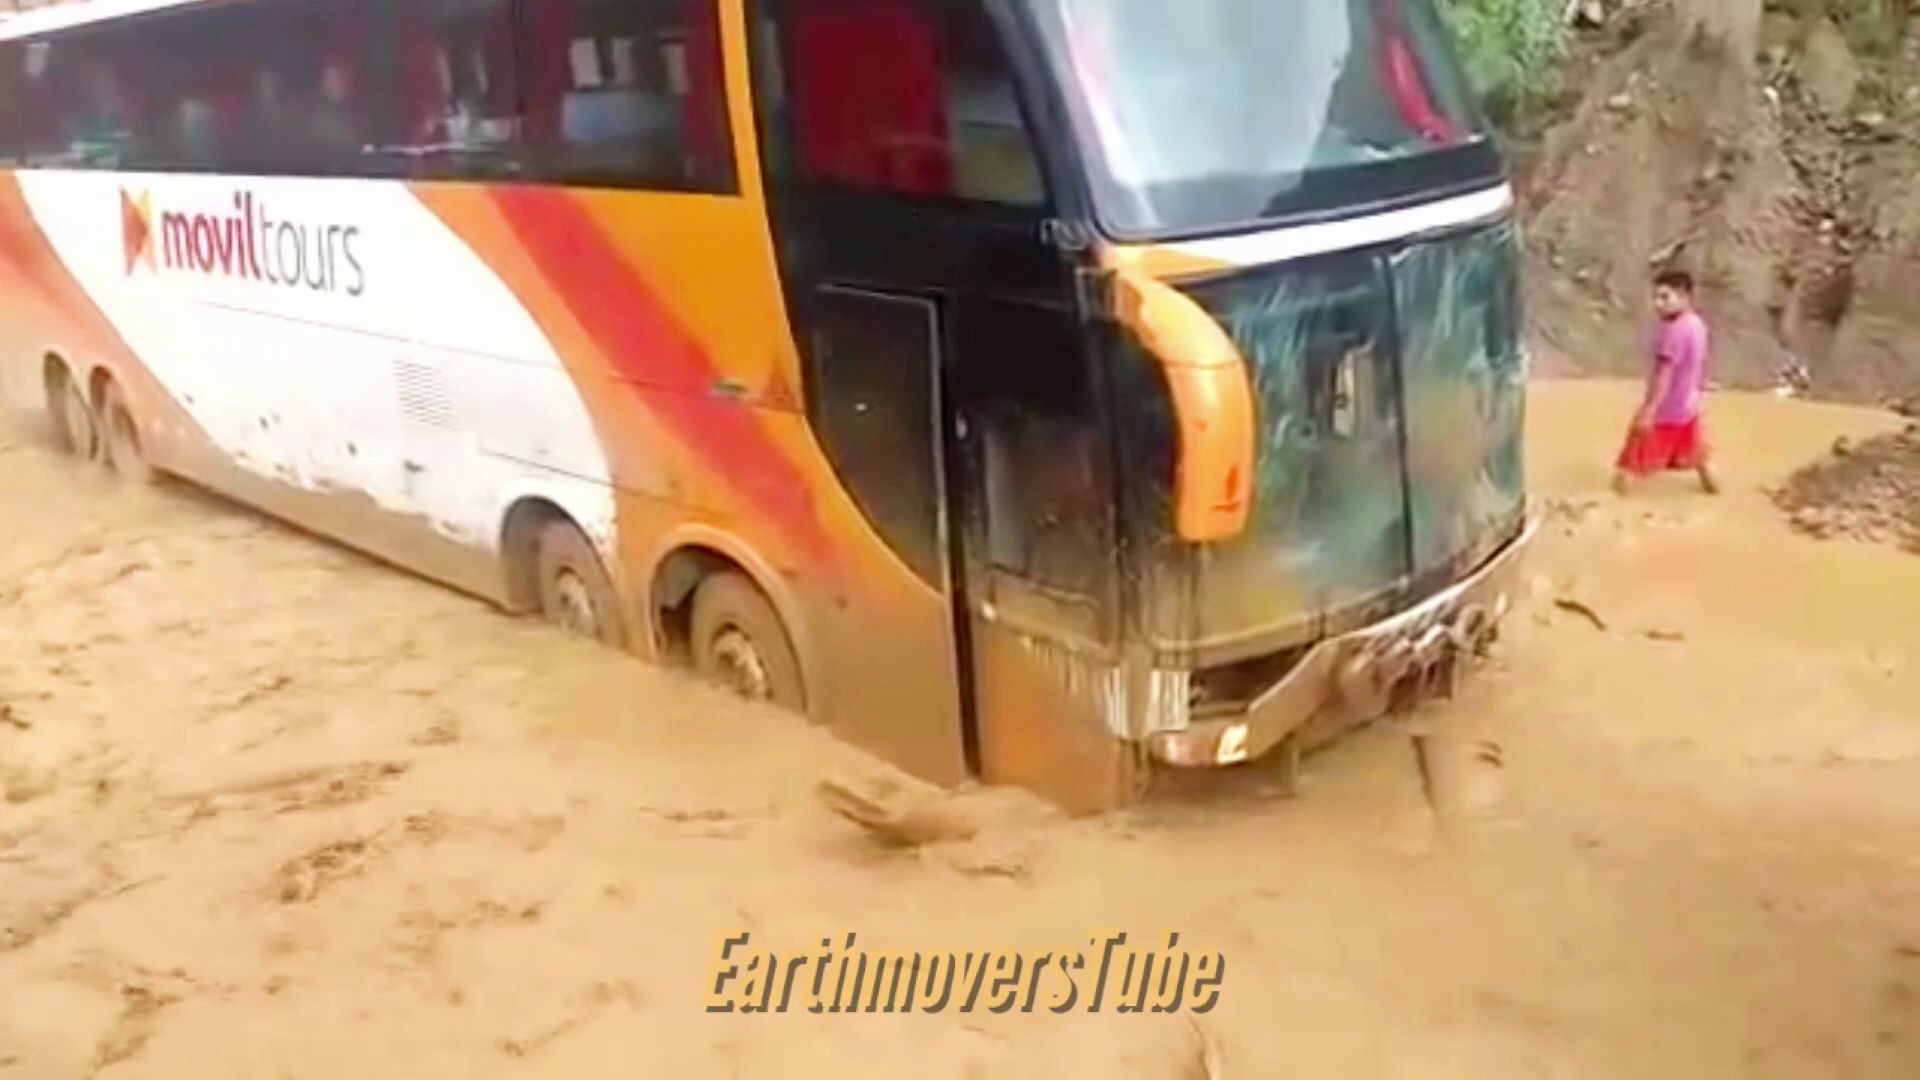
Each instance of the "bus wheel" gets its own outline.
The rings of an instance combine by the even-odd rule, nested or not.
[[[573,633],[618,647],[625,642],[615,591],[589,540],[570,522],[554,521],[543,527],[538,544],[538,578],[540,610],[546,621]]]
[[[703,677],[748,699],[766,702],[794,712],[804,712],[805,698],[798,659],[778,616],[761,591],[746,577],[734,571],[716,573],[701,584],[694,598],[692,617],[692,652],[696,671]]]
[[[99,459],[102,452],[100,433],[96,415],[83,390],[68,374],[63,371],[50,377],[48,388],[48,406],[57,445],[65,452],[83,461],[91,462]]]
[[[136,484],[150,483],[154,477],[154,471],[146,459],[137,423],[118,383],[108,381],[102,394],[99,419],[102,426],[105,458],[110,467],[124,478]]]

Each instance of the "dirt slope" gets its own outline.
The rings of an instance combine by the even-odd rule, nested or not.
[[[1807,1],[1712,0],[1609,0],[1607,23],[1580,36],[1568,81],[1575,88],[1566,117],[1541,138],[1526,197],[1534,259],[1533,298],[1538,332],[1578,371],[1624,372],[1636,364],[1647,279],[1658,266],[1683,265],[1703,280],[1705,305],[1718,333],[1718,375],[1730,386],[1767,386],[1785,369],[1804,368],[1816,394],[1871,403],[1920,397],[1920,190],[1911,181],[1920,167],[1920,20],[1909,19],[1906,3],[1846,4]]]
[[[401,1077],[856,1076],[1201,1076],[1196,1034],[1183,1020],[1157,1016],[713,1017],[699,1011],[716,936],[736,927],[795,946],[850,929],[880,947],[1061,946],[1100,928],[1180,932],[1229,958],[1220,1007],[1201,1021],[1229,1077],[1908,1077],[1920,1075],[1920,649],[1920,559],[1883,547],[1801,538],[1761,492],[1845,437],[1865,441],[1885,427],[1878,415],[1758,399],[1716,399],[1713,418],[1733,493],[1711,502],[1675,482],[1624,504],[1598,494],[1631,391],[1605,385],[1545,385],[1534,398],[1534,477],[1555,506],[1529,599],[1497,661],[1453,706],[1361,734],[1313,761],[1301,799],[1285,801],[1258,769],[1222,778],[1211,792],[1102,822],[1002,824],[967,849],[882,853],[818,806],[809,790],[820,777],[875,767],[787,718],[745,710],[668,675],[554,637],[229,508],[181,493],[116,492],[45,453],[18,424],[0,424],[0,1071],[4,1080]],[[1419,729],[1452,746],[1496,742],[1505,763],[1427,801],[1408,735]],[[1505,795],[1489,818],[1462,812],[1485,793]],[[1556,604],[1583,603],[1606,629]]]

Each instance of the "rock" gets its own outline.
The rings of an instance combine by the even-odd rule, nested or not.
[[[1416,734],[1413,743],[1425,794],[1434,811],[1442,818],[1457,820],[1494,817],[1500,813],[1506,798],[1504,747],[1491,740],[1466,741],[1457,737],[1429,734]]]
[[[1854,101],[1862,78],[1858,62],[1845,36],[1832,20],[1823,18],[1815,24],[1804,46],[1801,69],[1802,84],[1818,108],[1829,117],[1846,116]]]
[[[1571,5],[1571,24],[1580,29],[1598,29],[1605,25],[1607,17],[1605,5],[1599,0],[1586,0]]]
[[[950,812],[935,795],[884,782],[850,782],[827,780],[817,786],[816,793],[830,810],[861,828],[884,845],[896,847],[918,847],[931,844],[969,841],[978,835],[979,823]]]
[[[1609,629],[1603,618],[1589,605],[1577,598],[1570,596],[1559,596],[1554,601],[1555,608],[1580,616],[1589,622],[1599,631],[1605,632]]]
[[[1813,536],[1822,537],[1828,534],[1829,526],[1827,514],[1812,508],[1803,508],[1793,513],[1790,520],[1796,528]]]
[[[1806,393],[1811,387],[1811,374],[1804,365],[1796,361],[1791,361],[1776,371],[1776,394],[1785,397],[1796,396]]]
[[[830,811],[857,826],[886,848],[919,848],[976,843],[975,860],[961,852],[955,866],[965,872],[1016,876],[1026,856],[1005,856],[999,844],[1061,821],[1059,810],[1026,792],[987,787],[951,792],[905,778],[872,777],[821,781],[815,792]]]
[[[1879,129],[1887,122],[1886,114],[1879,111],[1871,110],[1858,114],[1855,118],[1855,123],[1857,127],[1870,132]]]
[[[1633,99],[1631,95],[1623,92],[1610,97],[1605,101],[1605,106],[1609,111],[1618,112],[1624,112],[1630,110],[1633,106]]]
[[[1836,439],[1832,446],[1832,455],[1839,458],[1849,458],[1854,452],[1854,446],[1851,440],[1843,436]]]
[[[1686,252],[1691,237],[1681,237],[1663,245],[1649,256],[1648,265],[1657,268],[1674,264],[1678,257]]]

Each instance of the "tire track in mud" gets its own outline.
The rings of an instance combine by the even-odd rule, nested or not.
[[[450,839],[475,838],[506,845],[525,854],[538,854],[567,829],[566,819],[558,815],[532,815],[518,821],[503,821],[431,811],[409,815],[367,833],[326,842],[284,861],[274,873],[265,894],[281,905],[309,904],[342,883],[365,876],[408,847],[429,847]]]
[[[152,881],[120,882],[113,880],[116,875],[108,874],[106,880],[34,905],[30,904],[17,914],[0,915],[0,954],[24,949],[57,930],[83,908],[122,897]]]
[[[544,852],[568,827],[562,814],[503,815],[442,809],[430,793],[408,790],[423,768],[488,729],[515,699],[510,651],[462,674],[426,646],[454,616],[474,620],[471,604],[266,524],[138,493],[104,493],[94,499],[59,499],[72,520],[34,530],[0,549],[0,783],[10,798],[0,802],[0,987],[16,978],[83,989],[101,1001],[98,1031],[76,1015],[73,1053],[32,1046],[0,1053],[0,1077],[58,1060],[57,1075],[95,1075],[140,1057],[181,1006],[212,996],[274,1001],[301,992],[336,896],[367,886],[383,896],[410,874],[409,857],[451,842],[473,847],[464,860]],[[210,983],[181,971],[117,960],[78,962],[122,916],[105,907],[165,883],[169,908],[196,894],[235,912],[315,911],[287,930],[297,958],[257,987]],[[483,885],[477,897],[442,882],[397,905],[385,945],[397,969],[431,976],[436,958],[469,936],[512,926],[538,930],[546,899]],[[505,1060],[536,1055],[606,1010],[639,1001],[634,985],[609,977],[503,1030],[490,1051]],[[59,461],[29,452],[12,460],[37,480],[52,494],[66,486]],[[270,837],[278,821],[311,840],[245,846],[210,862],[199,858],[241,836]],[[343,587],[371,602],[363,609],[335,606]],[[12,516],[19,494],[0,495],[0,519]],[[235,945],[259,942],[241,923]],[[159,940],[137,951],[168,952]]]

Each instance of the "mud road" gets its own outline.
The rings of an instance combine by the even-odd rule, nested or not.
[[[1886,547],[1797,536],[1762,491],[1846,436],[1867,439],[1892,418],[1758,398],[1716,398],[1711,409],[1730,494],[1710,501],[1675,480],[1623,502],[1601,494],[1630,389],[1560,383],[1535,394],[1533,478],[1551,513],[1529,596],[1496,657],[1457,701],[1365,731],[1312,760],[1296,799],[1256,768],[1113,819],[1074,823],[1012,813],[962,848],[886,852],[824,810],[811,791],[820,778],[879,768],[797,723],[546,632],[190,491],[125,491],[50,454],[21,420],[0,420],[0,1077],[6,1080],[405,1077],[1004,1077],[1920,1077],[1920,558]],[[1219,1005],[1210,1015],[709,1016],[701,1010],[717,936],[740,927],[780,943],[851,931],[880,948],[1054,947],[1104,928],[1179,932],[1228,959]],[[1432,797],[1415,760],[1414,734],[1453,755]]]

